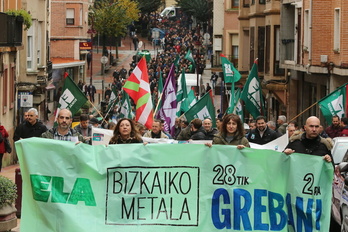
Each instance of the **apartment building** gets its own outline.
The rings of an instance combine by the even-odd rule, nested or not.
[[[67,73],[76,83],[80,80],[88,82],[90,77],[86,78],[87,73],[86,66],[86,56],[89,50],[84,47],[84,42],[89,42],[90,36],[87,32],[89,28],[88,23],[88,7],[92,4],[93,0],[51,0],[51,16],[50,45],[50,55],[52,63],[52,83],[55,89],[49,92],[49,98],[52,99],[59,93],[59,88],[62,88],[64,77]]]
[[[259,75],[265,99],[267,114],[270,120],[276,120],[277,116],[281,114],[287,114],[287,88],[285,74],[285,70],[280,67],[279,44],[280,22],[280,0],[241,0],[239,3],[239,14],[238,16],[239,22],[238,70],[245,76],[246,76],[257,58]]]
[[[301,122],[310,115],[315,115],[320,116],[324,124],[332,122],[325,122],[321,116],[320,110],[316,102],[340,86],[348,82],[348,41],[345,37],[348,30],[344,23],[348,17],[345,13],[348,9],[343,0],[324,0],[320,1],[308,0],[283,0],[281,7],[280,53],[281,65],[286,71],[289,89],[288,113],[292,118],[308,108],[297,120]]]

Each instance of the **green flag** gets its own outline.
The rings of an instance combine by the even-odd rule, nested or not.
[[[318,103],[322,113],[328,123],[332,123],[332,116],[338,115],[337,116],[341,117],[339,118],[346,117],[347,103],[347,84],[344,84],[333,92],[320,100],[319,101]]]
[[[160,99],[161,95],[163,92],[163,85],[164,87],[163,82],[163,80],[162,71],[160,71],[160,75],[158,83],[158,100]]]
[[[257,61],[256,59],[248,77],[241,95],[241,99],[244,101],[246,109],[248,110],[251,115],[255,118],[259,116],[260,115],[264,115],[264,107],[263,100],[262,91],[259,78],[258,75],[258,70]]]
[[[210,118],[212,121],[213,126],[215,127],[216,123],[215,112],[215,108],[212,102],[212,100],[209,93],[206,93],[201,99],[197,101],[195,105],[194,105],[184,114],[187,121],[189,121],[189,122],[195,118],[199,118],[199,119],[203,120],[207,118]]]
[[[236,105],[238,102],[240,98],[241,92],[241,91],[238,87],[238,89],[233,92],[235,93],[233,93],[231,89],[231,95],[234,94],[234,99],[230,95],[230,100],[228,109],[227,110],[227,114],[233,113],[235,110]],[[233,103],[232,101],[233,100]]]
[[[179,54],[177,54],[175,59],[174,62],[175,67],[179,67],[180,63],[178,62],[180,62],[180,58]]]
[[[189,110],[195,103],[196,105],[197,100],[194,94],[194,91],[191,89],[184,101],[182,102],[181,107],[181,112],[185,112]]]
[[[239,72],[229,60],[224,55],[220,55],[221,59],[222,66],[224,77],[225,84],[226,83],[233,83],[239,81],[241,77],[241,75]]]
[[[122,91],[122,98],[120,106],[120,111],[119,118],[127,118],[132,119],[133,117],[131,107],[129,96],[125,91]]]
[[[195,61],[192,54],[191,50],[189,49],[186,54],[184,58],[184,59],[189,60],[192,64],[192,68],[194,71],[195,67]]]
[[[241,103],[241,99],[239,98],[237,102],[234,110],[233,113],[239,116],[242,122],[244,122],[244,117],[243,108]]]
[[[118,96],[117,91],[115,87],[113,87],[112,90],[109,101],[108,105],[107,112],[109,112],[111,108],[115,106],[115,105],[118,101],[119,100],[117,96]]]
[[[68,75],[65,79],[64,84],[62,91],[62,93],[59,100],[58,105],[56,116],[57,119],[58,114],[61,109],[69,109],[71,112],[73,117],[76,113],[88,100],[86,96],[76,84]]]
[[[176,96],[177,106],[177,116],[181,116],[182,112],[181,110],[181,106],[183,102],[187,97],[187,90],[185,74],[185,70],[183,69],[182,68],[182,73],[180,79],[178,81],[178,87]]]

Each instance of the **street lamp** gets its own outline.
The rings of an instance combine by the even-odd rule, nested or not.
[[[96,35],[96,31],[97,30],[93,29],[93,19],[92,22],[91,27],[92,28],[88,29],[87,33],[90,34],[91,34],[91,56],[90,71],[90,83],[92,83],[93,67],[93,38],[95,33]]]

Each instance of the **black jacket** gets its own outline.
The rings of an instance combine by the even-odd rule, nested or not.
[[[303,135],[292,136],[290,141],[286,148],[289,148],[293,150],[297,153],[309,154],[311,155],[324,156],[328,153],[331,157],[331,153],[330,149],[331,149],[329,142],[325,139],[319,136],[318,137],[314,139],[310,139],[306,138],[306,133],[301,134]]]
[[[261,137],[259,132],[257,128],[250,131],[247,137],[247,138],[249,141],[250,142],[262,145],[270,142],[279,137],[278,133],[268,127],[267,127],[264,132],[263,137]]]
[[[47,129],[46,127],[42,122],[38,121],[33,125],[32,125],[27,121],[26,121],[19,125],[18,125],[15,131],[13,139],[14,141],[18,141],[21,137],[23,139],[33,137],[41,137],[41,134],[47,131]]]
[[[205,131],[203,127],[200,128],[196,131],[191,131],[191,138],[189,139],[196,140],[205,140],[206,138],[206,136]]]

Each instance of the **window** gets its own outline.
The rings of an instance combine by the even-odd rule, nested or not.
[[[248,8],[250,5],[250,0],[243,0],[243,7]]]
[[[280,35],[280,27],[279,25],[275,25],[274,28],[274,55],[275,59],[274,64],[274,75],[278,76],[282,76],[285,75],[285,69],[280,68],[280,42],[281,44]]]
[[[338,52],[340,48],[340,9],[338,8],[336,8],[334,14],[334,51]]]
[[[264,0],[259,0],[259,4],[266,4],[266,1]]]
[[[80,9],[79,22],[80,20],[79,25],[82,26],[83,24],[83,10],[81,7]]]
[[[304,35],[303,39],[304,37],[303,46],[303,51],[308,51],[309,47],[309,30],[310,32],[309,23],[309,10],[305,10],[304,15]]]
[[[231,37],[232,47],[231,45],[232,57],[232,61],[235,67],[238,67],[239,48],[239,38],[238,34],[232,34]]]
[[[75,10],[71,8],[68,8],[66,11],[66,25],[74,25],[75,23]]]
[[[231,8],[239,8],[239,0],[231,0]]]
[[[33,26],[29,28],[27,34],[27,70],[33,70],[33,52],[34,43],[33,42],[33,28],[34,28]]]
[[[272,26],[268,25],[266,27],[266,32],[265,37],[266,35],[265,42],[265,73],[269,74],[270,72],[270,52],[271,36],[271,27]]]
[[[42,42],[41,44],[42,38],[42,22],[40,22],[38,23],[37,32],[37,39],[38,37],[37,42],[37,65],[41,65],[41,48]]]
[[[15,67],[11,67],[11,74],[9,82],[10,86],[9,87],[9,91],[10,97],[9,95],[10,105],[10,109],[13,109],[14,108],[15,100],[15,93],[14,89],[15,77]]]
[[[7,110],[8,94],[9,94],[8,91],[8,69],[6,69],[8,68],[4,69],[3,76],[3,88],[2,93],[3,93],[2,98],[3,102],[2,100],[2,106],[3,114],[6,114]]]

